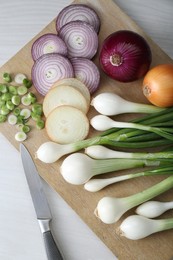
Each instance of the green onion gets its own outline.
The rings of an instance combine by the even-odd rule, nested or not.
[[[7,120],[7,116],[5,115],[0,114],[0,123],[2,123],[6,121]]]
[[[40,119],[36,121],[36,128],[39,129],[39,130],[44,128],[45,124],[44,120]]]
[[[25,133],[22,131],[18,132],[15,134],[15,140],[21,142],[25,140],[26,140],[27,137],[26,133]]]
[[[96,116],[92,118],[90,122],[93,127],[97,130],[100,131],[104,131],[110,129],[111,127],[120,128],[129,128],[142,130],[152,132],[165,138],[169,140],[173,141],[173,135],[169,133],[169,129],[167,132],[167,128],[161,128],[143,125],[141,124],[125,122],[121,122],[115,121],[108,117],[103,115],[96,115]],[[119,137],[117,141],[120,140]]]
[[[173,229],[173,218],[161,219],[150,219],[143,216],[136,215],[132,215],[128,217],[121,223],[118,233],[120,234],[120,235],[132,240],[135,240],[142,239],[154,233],[163,231],[171,229]]]
[[[21,99],[21,103],[26,106],[29,106],[31,104],[31,100],[29,99],[27,95],[24,95]]]
[[[22,96],[26,94],[28,90],[27,89],[25,86],[19,86],[17,89],[17,91],[18,95]]]
[[[23,81],[24,86],[28,88],[30,88],[32,85],[32,81],[26,78],[24,78]]]
[[[21,128],[21,132],[22,130],[25,134],[26,133],[30,132],[31,129],[30,126],[26,125],[23,125]]]
[[[16,116],[12,114],[8,116],[8,123],[11,125],[15,125],[17,122],[17,116]]]
[[[31,115],[31,113],[30,109],[26,108],[25,108],[21,110],[20,115],[24,117],[24,119],[28,119]]]
[[[3,79],[7,82],[9,83],[13,80],[12,79],[9,73],[5,72],[3,75]]]
[[[9,88],[9,93],[14,94],[12,95],[17,95],[17,87],[11,85],[7,88]]]
[[[118,176],[113,177],[109,178],[96,178],[92,179],[85,183],[84,188],[88,191],[92,192],[96,192],[108,186],[108,185],[115,184],[115,183],[131,179],[139,177],[147,176],[162,175],[172,175],[173,173],[173,166],[168,167],[164,166],[166,167],[157,167],[156,169],[150,170],[134,173]]]
[[[1,97],[2,100],[6,101],[11,100],[12,96],[12,94],[8,92],[7,93],[3,93]]]
[[[95,213],[100,220],[106,224],[110,224],[114,223],[119,220],[122,215],[129,210],[143,203],[144,202],[149,200],[159,195],[172,188],[173,188],[173,176],[171,176],[141,192],[123,198],[109,197],[104,197],[99,201],[95,211]]]
[[[1,93],[5,93],[8,92],[8,86],[5,84],[0,84],[0,91]]]
[[[18,106],[20,104],[21,100],[20,96],[19,95],[15,95],[13,96],[12,96],[11,100],[14,105]]]
[[[83,184],[89,180],[91,178],[96,175],[102,174],[114,171],[116,171],[133,168],[151,166],[158,166],[167,165],[168,161],[168,160],[165,162],[161,160],[133,159],[108,159],[99,160],[93,159],[86,155],[81,153],[74,153],[65,158],[60,168],[60,171],[64,179],[68,182],[72,184],[79,185]]]
[[[12,102],[13,101],[9,100],[6,102],[6,106],[9,110],[13,111],[11,110],[14,110],[15,106]]]
[[[42,104],[36,103],[32,105],[32,111],[33,113],[38,115],[42,115],[43,111]]]
[[[16,107],[15,109],[14,107],[13,113],[14,115],[19,116],[21,111],[22,110],[18,107]]]
[[[10,111],[7,107],[6,105],[2,105],[0,110],[0,114],[3,115],[7,115],[11,112]]]
[[[31,92],[29,92],[27,96],[31,102],[31,104],[34,104],[37,100],[36,96]]]

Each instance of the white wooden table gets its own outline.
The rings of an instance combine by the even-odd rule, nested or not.
[[[0,134],[0,259],[5,260],[47,260],[40,230],[38,226],[33,206],[21,163],[19,152]],[[58,13],[64,7],[72,2],[68,0],[14,0],[0,0],[0,65],[2,65],[9,59],[34,36],[48,24]],[[116,258],[109,250],[95,235],[57,193],[53,190],[43,181],[44,188],[49,202],[53,217],[52,224],[55,238],[59,242],[67,260],[112,260]],[[129,1],[123,0],[114,0],[118,5],[141,26],[148,35],[171,57],[173,57],[173,35],[172,31],[173,25],[173,21],[172,17],[173,11],[173,0],[144,0],[146,1],[134,0]]]

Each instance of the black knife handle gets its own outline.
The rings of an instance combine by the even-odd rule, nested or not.
[[[60,252],[57,246],[50,230],[43,233],[43,238],[45,246],[48,259],[49,260],[63,260],[62,254]]]

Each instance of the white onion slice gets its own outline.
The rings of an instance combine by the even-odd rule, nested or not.
[[[82,82],[88,87],[90,94],[92,94],[98,89],[100,81],[100,73],[96,65],[91,60],[84,58],[71,58],[71,62],[74,69],[74,73],[76,78]]]
[[[79,21],[74,21],[68,23],[61,28],[59,32],[59,35],[63,40],[66,44],[68,49],[68,56],[71,57],[84,57],[89,59],[93,58],[97,51],[98,47],[98,36],[93,27],[85,22]]]
[[[41,95],[45,96],[48,91],[55,82],[60,79],[65,78],[74,77],[74,73],[72,65],[68,58],[56,53],[48,53],[50,54],[45,54],[38,58],[34,64],[31,71],[32,81],[34,86]]]
[[[100,28],[100,19],[95,10],[92,8],[84,4],[74,4],[72,5],[66,6],[58,15],[57,17],[56,24],[57,31],[59,31],[61,27],[69,22],[78,20],[86,22],[93,26],[96,32],[98,33]]]
[[[33,44],[31,50],[32,57],[34,61],[44,54],[51,53],[57,53],[67,56],[67,47],[63,40],[58,36],[55,34],[51,33],[47,33],[39,37]]]

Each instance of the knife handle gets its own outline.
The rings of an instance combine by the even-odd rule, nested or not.
[[[63,260],[62,254],[60,252],[57,246],[50,230],[43,233],[43,238],[44,242],[47,255],[48,259],[49,260]]]

